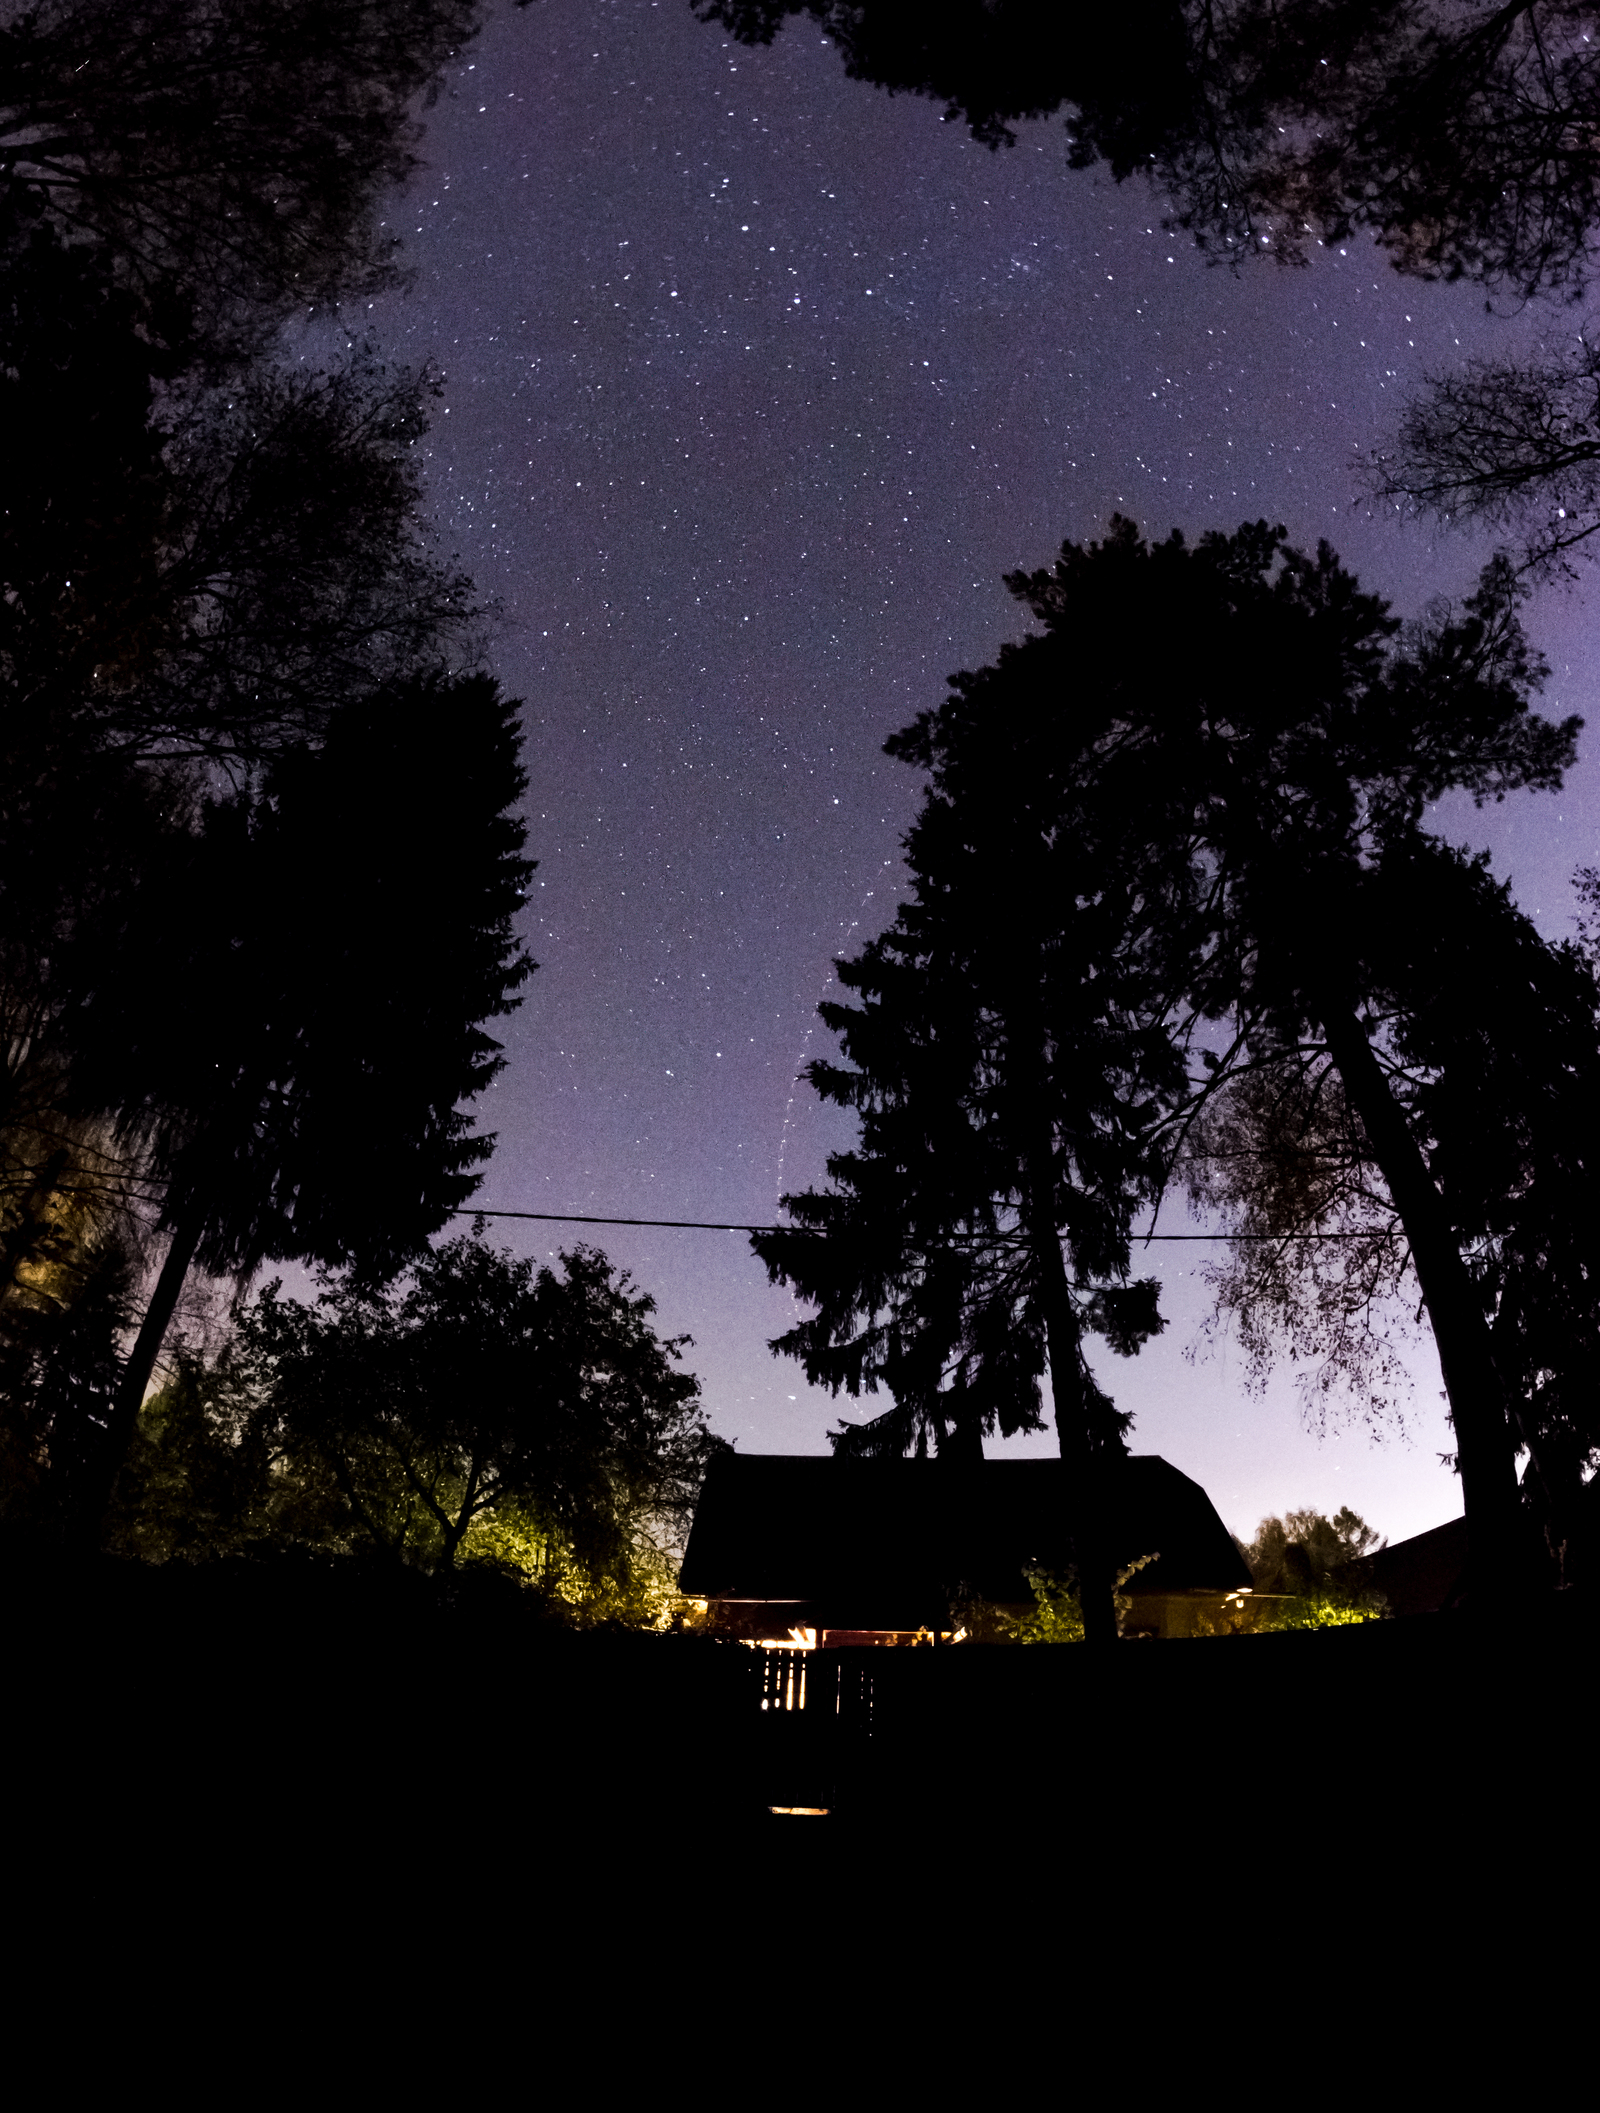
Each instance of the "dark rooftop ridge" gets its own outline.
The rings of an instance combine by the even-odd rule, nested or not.
[[[707,1475],[680,1575],[685,1594],[734,1601],[826,1605],[841,1626],[894,1627],[923,1621],[929,1604],[959,1590],[1003,1604],[1030,1600],[1025,1568],[1065,1571],[1071,1562],[1062,1463],[1048,1459],[996,1460],[966,1467],[936,1460],[856,1461],[821,1456],[733,1455],[719,1459]],[[1203,1488],[1158,1455],[1130,1457],[1111,1477],[1110,1547],[1119,1569],[1146,1555],[1158,1558],[1137,1573],[1139,1593],[1227,1592],[1250,1586],[1248,1569]]]

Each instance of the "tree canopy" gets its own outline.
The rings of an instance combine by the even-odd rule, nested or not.
[[[1390,1089],[1420,1143],[1484,1311],[1517,1446],[1529,1455],[1525,1490],[1557,1556],[1572,1537],[1583,1479],[1600,1445],[1600,1407],[1593,1388],[1597,1236],[1586,1201],[1600,1144],[1600,998],[1592,963],[1577,945],[1546,943],[1480,859],[1419,837],[1395,849],[1373,873],[1365,914],[1365,1016]],[[1326,1400],[1343,1389],[1381,1416],[1400,1376],[1392,1301],[1410,1288],[1413,1267],[1401,1217],[1327,1051],[1312,1042],[1236,1078],[1216,1096],[1190,1135],[1186,1172],[1192,1194],[1248,1236],[1211,1280],[1260,1371],[1286,1347],[1309,1367],[1312,1394]]]
[[[1288,8],[1263,0],[1142,0],[1117,10],[1071,10],[1041,0],[692,0],[698,15],[750,44],[769,43],[789,18],[804,15],[824,28],[852,78],[935,100],[991,149],[1014,143],[1014,124],[1064,112],[1072,165],[1106,164],[1118,181],[1141,174],[1167,199],[1171,219],[1216,259],[1304,263],[1314,248],[1370,233],[1401,272],[1425,279],[1466,280],[1518,306],[1539,296],[1577,303],[1589,287],[1600,237],[1600,139],[1591,120],[1600,83],[1600,12],[1592,0],[1307,0]],[[1513,529],[1533,566],[1560,566],[1600,528],[1594,353],[1581,331],[1567,345],[1430,376],[1393,437],[1364,468],[1375,493],[1416,513]]]
[[[229,358],[256,351],[287,314],[339,299],[364,299],[394,278],[394,239],[375,223],[375,205],[414,165],[419,128],[412,109],[450,53],[476,33],[479,0],[144,0],[132,9],[113,0],[42,0],[0,26],[0,254],[41,225],[100,255],[158,340],[184,357]]]
[[[852,78],[935,99],[991,148],[1012,142],[1012,125],[1065,110],[1073,164],[1106,163],[1118,179],[1142,172],[1170,197],[1177,222],[1225,256],[1267,252],[1294,262],[1313,244],[1370,229],[1399,269],[1422,277],[1469,278],[1524,298],[1551,289],[1577,298],[1588,281],[1600,217],[1600,155],[1591,120],[1600,62],[1593,0],[1522,0],[1510,6],[1418,0],[1314,0],[1287,10],[1262,0],[1144,0],[1114,11],[1066,11],[1047,0],[938,0],[693,0],[697,14],[749,43],[769,43],[787,18],[804,14],[828,32]]]
[[[1373,493],[1414,515],[1503,532],[1516,539],[1524,567],[1540,573],[1572,573],[1574,556],[1593,554],[1592,538],[1600,528],[1600,356],[1580,329],[1562,346],[1541,348],[1536,357],[1471,361],[1460,371],[1435,374],[1408,406],[1393,439],[1368,467]]]
[[[276,1255],[397,1269],[470,1193],[489,1141],[471,1137],[465,1106],[498,1068],[487,1030],[530,966],[509,934],[524,875],[513,709],[477,678],[472,584],[440,560],[420,524],[419,454],[431,378],[387,369],[360,343],[324,372],[273,363],[273,336],[288,317],[394,284],[396,238],[379,223],[380,199],[415,164],[418,101],[479,18],[457,0],[209,1],[48,0],[0,26],[0,386],[8,432],[8,509],[0,537],[0,1347],[22,1374],[17,1445],[86,1487],[113,1471],[191,1257],[235,1277]],[[103,1379],[144,1260],[151,1210],[168,1249],[108,1410]],[[90,1335],[67,1357],[78,1303]]]
[[[463,1235],[424,1253],[403,1279],[381,1287],[349,1277],[329,1282],[314,1305],[288,1298],[274,1285],[246,1310],[234,1340],[210,1363],[190,1359],[145,1412],[115,1530],[131,1545],[154,1554],[194,1557],[298,1545],[442,1570],[473,1560],[521,1571],[560,1603],[602,1611],[660,1598],[669,1552],[682,1548],[706,1464],[723,1445],[705,1426],[696,1378],[680,1366],[688,1338],[662,1340],[650,1325],[654,1304],[597,1250],[581,1246],[545,1267]]]
[[[265,1260],[296,1258],[391,1277],[469,1196],[493,1141],[475,1135],[463,1104],[483,1091],[502,1063],[485,1023],[512,1010],[532,964],[511,929],[532,868],[524,856],[517,708],[482,676],[443,684],[424,678],[334,715],[321,748],[290,750],[267,775],[261,792],[209,803],[200,828],[175,830],[102,926],[79,942],[72,965],[70,1094],[138,1148],[172,1240],[115,1405],[105,1453],[113,1475],[191,1258],[219,1276],[246,1277]]]

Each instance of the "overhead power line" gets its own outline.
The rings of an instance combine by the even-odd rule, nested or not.
[[[717,1221],[689,1221],[492,1209],[461,1208],[451,1215],[550,1222],[650,1228],[736,1231],[744,1233],[776,1233],[815,1232],[820,1238],[822,1229],[794,1226]],[[1133,1244],[1244,1241],[1276,1243],[1344,1239],[1366,1239],[1401,1236],[1401,1227],[1370,1231],[1331,1231],[1319,1233],[1135,1233],[1129,1236]]]
[[[776,1226],[705,1221],[684,1221],[626,1217],[614,1217],[567,1213],[546,1213],[510,1210],[477,1209],[462,1207],[451,1214],[458,1215],[518,1219],[551,1222],[664,1228],[671,1229],[725,1230],[745,1232],[776,1232],[796,1229]]]

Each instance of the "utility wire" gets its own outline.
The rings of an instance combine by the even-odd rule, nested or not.
[[[683,1229],[724,1230],[747,1232],[776,1232],[796,1229],[777,1226],[700,1221],[683,1221],[506,1210],[475,1210],[469,1206],[452,1211],[452,1215],[475,1216],[554,1222]]]
[[[820,1238],[821,1228],[714,1221],[687,1221],[490,1209],[461,1208],[451,1215],[538,1221],[671,1229],[721,1230],[755,1233],[815,1232]],[[1331,1231],[1323,1233],[1217,1233],[1165,1234],[1153,1232],[1129,1235],[1133,1243],[1168,1242],[1215,1242],[1219,1241],[1302,1242],[1329,1239],[1364,1239],[1399,1236],[1399,1227],[1385,1231]]]

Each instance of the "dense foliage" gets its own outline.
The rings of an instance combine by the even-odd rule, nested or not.
[[[395,242],[376,221],[376,204],[413,167],[419,132],[413,103],[429,91],[445,58],[477,29],[478,0],[140,0],[41,0],[26,9],[8,6],[0,42],[0,246],[41,225],[93,255],[135,297],[151,329],[210,359],[253,350],[286,314],[323,302],[362,298],[393,279]]]
[[[383,1286],[333,1279],[314,1305],[288,1298],[274,1285],[248,1308],[226,1349],[210,1360],[190,1359],[144,1409],[114,1521],[113,1543],[152,1560],[192,1560],[294,1547],[431,1570],[486,1563],[523,1577],[569,1618],[661,1619],[672,1601],[673,1552],[681,1550],[706,1464],[722,1444],[704,1425],[697,1379],[679,1366],[688,1339],[660,1340],[649,1325],[654,1303],[593,1248],[564,1253],[553,1270],[463,1236],[429,1252],[404,1279]]]

